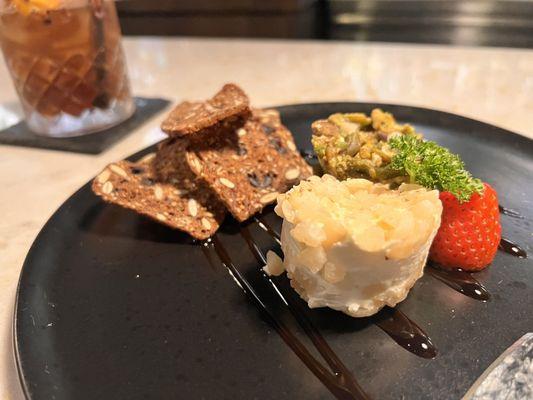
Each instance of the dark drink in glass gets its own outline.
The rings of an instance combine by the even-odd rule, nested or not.
[[[24,110],[28,126],[37,133],[56,137],[82,135],[112,126],[131,116],[134,110],[121,40],[121,33],[114,2],[110,0],[66,0],[62,2],[55,0],[4,0],[0,22],[0,40],[5,60]]]

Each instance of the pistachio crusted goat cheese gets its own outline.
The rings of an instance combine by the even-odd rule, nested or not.
[[[279,196],[275,212],[284,219],[281,238],[284,256],[283,267],[291,281],[292,286],[308,304],[311,308],[327,306],[355,317],[369,316],[377,312],[385,305],[393,306],[404,299],[417,279],[421,277],[431,243],[439,227],[442,207],[437,190],[428,190],[416,185],[403,185],[397,190],[390,190],[386,185],[376,184],[364,179],[349,179],[341,182],[329,174],[321,177],[314,176],[296,186],[286,193]],[[265,271],[275,273],[281,272],[278,258],[271,256]]]
[[[373,109],[369,117],[362,113],[340,113],[332,114],[328,119],[315,121],[312,125],[313,134],[312,143],[321,165],[324,171],[340,179],[355,178],[364,178],[379,182],[391,182],[400,183],[408,181],[405,173],[387,168],[396,152],[387,142],[392,138],[405,135],[417,137],[421,137],[412,126],[407,124],[403,125],[397,123],[392,114],[383,111],[379,109]]]

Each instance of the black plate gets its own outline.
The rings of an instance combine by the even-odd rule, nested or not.
[[[15,348],[22,384],[28,399],[324,399],[332,396],[260,316],[225,269],[210,266],[199,244],[195,244],[184,234],[173,231],[118,207],[105,204],[85,185],[61,206],[41,231],[29,252],[21,274],[15,317]],[[506,348],[525,333],[532,330],[533,262],[499,252],[492,266],[476,276],[491,292],[492,300],[485,303],[466,297],[426,274],[399,308],[426,331],[440,351],[434,360],[420,358],[402,348],[374,324],[374,318],[353,319],[329,310],[308,310],[309,316],[371,397],[382,399],[415,398],[421,399],[460,398],[484,369]],[[413,107],[381,105],[405,122],[411,122],[428,137],[462,155],[470,171],[498,189],[501,204],[520,212],[525,219],[502,216],[504,234],[530,250],[533,213],[533,142],[503,129],[451,114]],[[360,110],[368,113],[376,104],[356,103],[291,105],[280,109],[284,121],[293,132],[301,149],[309,149],[310,122],[334,112]],[[259,283],[258,265],[230,219],[219,234],[238,267],[255,284]],[[252,224],[252,233],[263,249],[276,247],[271,238]],[[270,222],[277,225],[276,217],[268,215]]]

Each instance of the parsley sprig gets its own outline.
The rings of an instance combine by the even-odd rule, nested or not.
[[[473,193],[482,193],[484,188],[482,182],[474,177],[465,169],[464,164],[459,156],[431,141],[425,141],[409,135],[402,135],[390,139],[389,144],[396,152],[391,161],[389,168],[409,176],[412,183],[416,183],[426,187],[450,192],[461,202],[468,201]]]

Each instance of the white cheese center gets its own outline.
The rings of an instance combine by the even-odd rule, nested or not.
[[[393,306],[404,299],[415,282],[421,277],[431,243],[439,227],[442,207],[436,190],[431,191],[412,185],[406,185],[397,190],[390,190],[385,186],[361,179],[351,179],[341,182],[328,175],[321,177],[312,177],[279,197],[276,212],[284,218],[282,233],[283,266],[291,280],[291,284],[311,308],[326,306],[357,317],[372,315],[385,305]],[[279,259],[271,257],[271,271],[277,273],[281,271]]]

